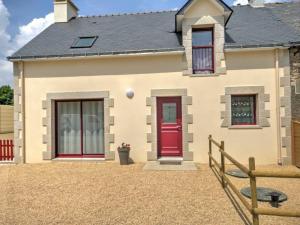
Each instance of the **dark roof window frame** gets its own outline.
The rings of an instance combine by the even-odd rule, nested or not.
[[[98,36],[82,36],[77,38],[76,38],[71,46],[72,49],[81,48],[91,48],[94,44],[98,38]],[[91,39],[89,43],[87,44],[80,44],[80,41],[85,39]]]

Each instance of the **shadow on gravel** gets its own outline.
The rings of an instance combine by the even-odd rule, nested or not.
[[[229,199],[233,205],[236,211],[239,215],[245,225],[252,225],[252,223],[249,219],[247,215],[245,213],[243,209],[237,200],[232,193],[228,188],[225,188],[224,190]],[[212,170],[216,177],[222,186],[222,182],[220,174],[216,169],[215,167],[212,167]]]

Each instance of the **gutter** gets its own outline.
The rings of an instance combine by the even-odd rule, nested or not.
[[[138,56],[167,55],[179,55],[184,54],[185,50],[183,47],[179,47],[181,48],[171,49],[156,49],[158,50],[149,49],[138,51],[131,51],[115,52],[93,53],[75,53],[71,54],[55,55],[50,55],[30,56],[8,57],[7,59],[12,62],[21,61],[26,61],[45,60],[49,60],[53,59],[54,60],[67,59],[90,58],[100,58],[121,57],[134,57]]]
[[[256,48],[252,47],[246,48],[248,47],[245,47],[241,48],[225,48],[224,51],[229,53],[234,52],[238,52],[255,51],[267,51],[279,49],[289,49],[289,47],[254,47]]]
[[[233,44],[225,44],[225,52],[232,52],[245,51],[249,51],[266,50],[285,49],[289,49],[290,47],[299,46],[300,46],[300,42],[291,42],[287,43],[283,43],[265,44],[243,44],[239,45]]]

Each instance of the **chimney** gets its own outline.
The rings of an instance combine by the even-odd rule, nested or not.
[[[248,0],[250,6],[254,7],[252,8],[257,8],[264,7],[264,0]]]
[[[73,4],[72,0],[54,0],[54,17],[55,23],[58,23],[67,22],[71,19],[78,16],[78,9],[74,3]]]

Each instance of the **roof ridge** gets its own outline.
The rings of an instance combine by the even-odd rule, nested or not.
[[[277,5],[292,4],[298,4],[300,3],[299,1],[291,0],[286,0],[282,2],[268,2],[266,3],[265,1],[264,5]],[[230,6],[233,8],[238,7],[243,7],[250,6],[250,4],[246,4],[242,5],[243,4],[236,4],[238,5],[234,5]],[[265,7],[261,7],[258,9],[262,9]]]
[[[278,2],[270,2],[264,4],[266,5],[275,5],[290,4],[299,3],[299,1],[289,0],[284,0],[286,1]]]
[[[176,12],[179,10],[163,10],[159,11],[149,11],[141,12],[127,13],[123,13],[109,14],[99,15],[83,16],[79,16],[76,18],[87,18],[104,17],[120,16],[124,16],[139,15],[155,14],[162,13],[167,13]]]

